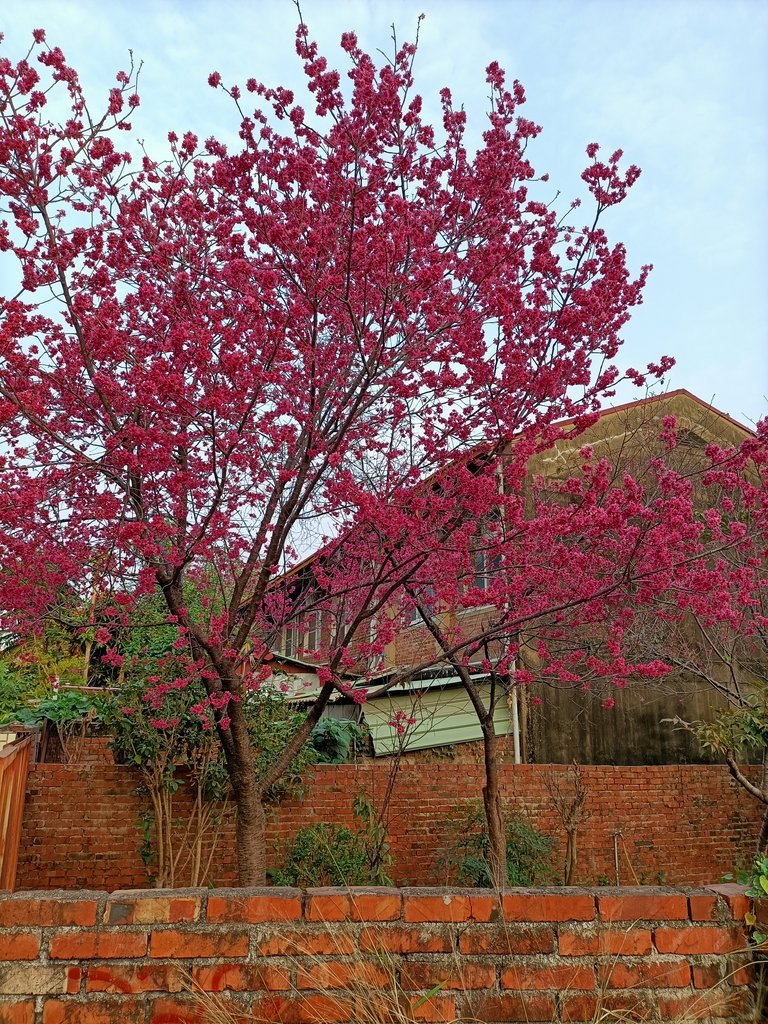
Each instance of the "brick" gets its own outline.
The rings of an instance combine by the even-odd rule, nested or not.
[[[677,928],[657,928],[654,933],[654,940],[657,950],[661,953],[675,953],[685,955],[708,954],[712,955],[739,951],[746,949],[746,943],[743,935],[738,929],[703,927]]]
[[[598,915],[604,921],[624,921],[647,920],[655,921],[688,920],[688,901],[686,895],[659,891],[640,889],[628,889],[623,892],[607,895],[597,894]]]
[[[405,990],[432,990],[436,985],[441,985],[443,990],[470,990],[492,988],[496,982],[496,966],[484,964],[457,958],[448,962],[433,961],[425,962],[411,961],[402,963],[400,970],[400,983]]]
[[[149,1024],[207,1024],[209,1018],[205,1007],[198,1001],[190,999],[157,999],[150,1005],[147,1019]],[[229,1024],[229,1019],[225,1018]]]
[[[103,919],[104,924],[110,925],[131,924],[150,924],[192,922],[198,919],[202,901],[200,896],[159,896],[154,891],[128,894],[113,893],[106,903]]]
[[[581,993],[574,994],[566,993],[561,998],[560,1019],[564,1022],[577,1022],[583,1024],[601,1021],[628,1024],[635,1022],[639,1024],[655,1018],[656,1001],[648,998],[646,994],[634,992],[604,993],[595,994]]]
[[[243,957],[247,955],[249,942],[247,933],[226,931],[216,932],[189,932],[173,930],[163,930],[151,934],[149,955],[154,958],[174,958]]]
[[[438,994],[423,1002],[417,997],[412,997],[410,1001],[410,1015],[414,1021],[435,1022],[454,1022],[456,1018],[455,1000],[453,996]]]
[[[551,928],[530,928],[513,923],[506,924],[470,926],[459,935],[459,952],[470,955],[485,954],[499,956],[553,953],[555,944],[555,931]]]
[[[299,990],[315,989],[320,990],[349,988],[359,990],[363,988],[378,988],[387,987],[392,981],[389,974],[382,966],[367,963],[357,960],[353,962],[340,962],[330,960],[298,967],[296,985]]]
[[[34,1000],[15,1000],[0,1004],[0,1024],[34,1024],[35,1015]]]
[[[352,888],[350,892],[350,911],[351,919],[357,921],[391,921],[400,919],[402,907],[402,898],[400,890],[392,888],[371,891]]]
[[[578,931],[560,930],[558,937],[558,945],[560,956],[584,956],[605,954],[615,956],[630,956],[647,955],[652,951],[651,933],[649,929],[630,928],[623,930]]]
[[[302,918],[301,891],[292,889],[278,890],[274,889],[255,894],[251,891],[231,890],[220,890],[209,896],[207,910],[207,920],[212,923],[225,922],[250,923],[294,921]]]
[[[66,992],[66,969],[62,966],[49,966],[38,963],[16,963],[11,966],[0,967],[0,995],[35,995],[60,994]]]
[[[592,873],[611,872],[610,852],[613,829],[632,823],[624,835],[631,858],[650,877],[662,866],[671,880],[707,882],[735,857],[744,861],[751,855],[746,830],[726,820],[720,810],[734,806],[755,831],[760,822],[717,766],[662,766],[654,768],[591,766],[586,768],[595,804],[583,852]],[[43,885],[46,897],[61,898],[49,890],[60,885],[111,890],[130,885],[142,890],[146,877],[135,850],[134,822],[140,807],[129,768],[48,764],[31,768],[30,791],[19,861],[19,886],[28,890]],[[467,792],[482,785],[482,766],[472,762],[479,751],[477,745],[468,744],[457,750],[456,763],[431,765],[427,775],[416,754],[404,757],[395,794],[392,838],[399,871],[418,885],[432,881],[434,838],[450,809],[465,801]],[[341,771],[345,785],[352,787],[360,766],[334,766],[312,772],[306,805],[328,820],[338,811]],[[506,785],[513,779],[519,799],[530,798],[547,830],[545,779],[560,771],[546,766],[502,766]],[[235,879],[231,819],[224,823],[217,874],[224,885]],[[287,838],[300,826],[298,805],[290,801],[276,809],[276,833]],[[362,768],[374,791],[384,787],[388,766],[368,760]],[[671,821],[681,822],[690,842],[678,843],[665,826]],[[186,810],[188,794],[179,793],[181,814]],[[101,894],[97,921],[102,917],[105,894]],[[669,794],[673,792],[682,795],[674,808]],[[712,830],[701,829],[702,819],[713,822]],[[24,892],[23,899],[44,895],[39,892]],[[616,784],[622,788],[621,800],[616,801]]]
[[[560,1019],[564,1022],[591,1022],[599,1020],[602,1008],[600,1000],[597,995],[583,994],[579,993],[574,995],[569,993],[562,997],[560,1009]]]
[[[716,989],[692,994],[659,995],[657,1002],[657,1010],[661,1020],[669,1020],[674,1022],[680,1020],[707,1021],[714,1017],[730,1020],[732,1010],[736,1008],[732,993]]]
[[[37,934],[23,933],[2,936],[3,947],[0,956],[3,960],[10,961],[37,960],[40,950],[40,938]]]
[[[126,993],[134,993],[151,991],[170,992],[179,992],[182,988],[182,976],[173,965],[143,964],[129,967],[115,966],[90,966],[86,968],[86,992]]]
[[[351,919],[351,907],[350,898],[346,891],[335,890],[331,889],[316,888],[307,890],[307,901],[305,911],[305,919],[309,921],[324,922],[336,922]]]
[[[0,896],[0,927],[16,927],[20,926],[45,927],[70,926],[92,926],[96,924],[98,902],[96,898],[83,899],[73,898],[69,893],[62,893],[60,897],[39,897],[18,893]]]
[[[706,887],[730,910],[735,921],[742,921],[745,914],[750,910],[750,900],[746,897],[744,886],[734,883],[725,883]]]
[[[448,892],[428,894],[415,890],[405,889],[403,897],[403,919],[407,922],[437,922],[490,921],[498,915],[498,899],[495,895],[459,894]]]
[[[134,933],[76,932],[55,934],[51,939],[49,956],[53,959],[69,959],[76,960],[97,958],[101,959],[145,957],[147,950],[147,933]]]
[[[692,964],[693,984],[695,989],[708,989],[717,987],[726,979],[731,986],[750,985],[752,978],[752,972],[747,966],[733,967],[726,958],[720,957],[716,962],[708,964]]]
[[[300,997],[293,997],[274,995],[257,1000],[252,1007],[252,1021],[256,1024],[320,1024],[336,1024],[353,1020],[353,1001],[348,998],[340,998],[323,995],[310,994]]]
[[[406,1020],[406,1000],[402,992],[395,988],[385,990],[373,990],[364,994],[354,993],[350,994],[352,1002],[352,1017],[355,1022],[371,1022],[393,1024],[397,1021]]]
[[[144,1024],[147,1014],[147,1005],[131,999],[115,999],[96,1002],[92,998],[87,1000],[47,1000],[43,1006],[42,1024],[128,1024]]]
[[[689,895],[690,920],[694,921],[712,921],[717,919],[717,909],[718,903],[716,895],[708,891],[708,893],[694,894]]]
[[[657,988],[668,988],[687,987],[691,982],[691,971],[687,962],[653,961],[648,960],[629,964],[621,960],[598,969],[601,982],[614,989],[628,989],[640,987]]]
[[[510,921],[542,922],[591,921],[595,916],[595,900],[593,895],[586,893],[571,893],[563,892],[555,893],[544,890],[536,892],[520,890],[516,891],[512,890],[502,894],[502,908],[504,919]]]
[[[378,953],[447,953],[453,950],[453,937],[448,930],[426,926],[420,927],[396,927],[366,928],[360,933],[360,951]]]
[[[242,991],[277,991],[291,989],[291,975],[285,970],[268,965],[259,965],[234,963],[194,968],[192,974],[194,984],[205,992]]]
[[[66,978],[65,991],[69,994],[75,994],[79,993],[82,974],[82,968],[78,966],[69,966],[66,970]]]
[[[313,932],[308,930],[279,931],[261,936],[256,941],[256,955],[263,957],[279,956],[348,955],[356,951],[355,943],[351,935],[341,932],[334,932],[327,929]]]
[[[460,1005],[460,1020],[465,1017],[489,1024],[497,1022],[524,1021],[530,1024],[541,1022],[548,1024],[557,1019],[557,1010],[555,997],[551,995],[521,995],[483,996],[471,993],[463,998]]]
[[[147,1024],[213,1024],[220,1021],[224,1024],[254,1024],[254,1019],[250,1012],[250,1000],[244,1004],[239,1000],[228,995],[207,996],[198,993],[193,999],[173,999],[155,1000],[149,1006]]]
[[[593,968],[577,965],[556,965],[544,967],[534,967],[522,963],[513,965],[502,971],[501,980],[501,987],[505,989],[514,989],[519,991],[552,989],[558,991],[581,990],[592,991],[595,987],[595,977]]]

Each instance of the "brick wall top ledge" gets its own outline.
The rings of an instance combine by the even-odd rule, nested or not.
[[[296,889],[282,887],[197,889],[127,889],[110,892],[53,890],[0,893],[0,927],[36,926],[78,925],[166,924],[207,921],[212,924],[282,921],[404,921],[409,923],[518,921],[539,922],[574,921],[616,923],[642,921],[713,922],[740,921],[749,905],[741,885],[719,885],[699,888],[661,887],[597,887],[592,889],[572,887],[512,888],[497,893],[490,890],[454,887],[381,888],[371,887]]]

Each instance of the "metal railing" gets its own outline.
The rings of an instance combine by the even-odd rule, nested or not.
[[[22,739],[4,746],[0,751],[0,890],[13,890],[14,888],[20,841],[27,778],[34,737],[29,735]]]

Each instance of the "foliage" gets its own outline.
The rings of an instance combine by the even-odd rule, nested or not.
[[[704,749],[712,753],[722,755],[727,753],[763,751],[768,745],[768,701],[765,694],[746,697],[740,706],[729,708],[710,721],[694,723],[693,730],[699,742]]]
[[[27,670],[21,670],[5,661],[0,659],[0,723],[10,721],[17,717],[18,712],[29,703],[42,696],[47,688],[42,686],[32,673]]]
[[[139,769],[152,807],[139,818],[141,857],[159,887],[181,884],[200,885],[208,879],[213,862],[219,827],[230,797],[230,781],[217,735],[206,717],[198,712],[205,691],[198,682],[179,688],[170,687],[164,692],[162,705],[153,707],[140,680],[125,684],[120,693],[104,701],[104,721],[111,734],[116,760]],[[260,692],[248,695],[245,707],[249,731],[258,754],[256,772],[266,771],[275,752],[282,749],[296,722],[283,696],[265,686]],[[304,771],[314,760],[314,751],[305,746],[266,796],[272,802],[302,792]],[[180,820],[175,810],[174,796],[185,789],[191,797],[191,810],[186,812],[186,820]]]
[[[282,867],[268,870],[270,879],[274,885],[308,887],[330,885],[360,885],[369,883],[368,864],[362,836],[347,827],[334,824],[321,823],[300,829],[283,858]]]
[[[362,728],[354,721],[336,719],[329,716],[324,716],[313,729],[309,740],[316,753],[318,763],[339,764],[347,762],[362,751],[365,738],[365,734]]]
[[[6,721],[11,720],[23,725],[40,725],[47,722],[57,725],[68,725],[86,721],[90,724],[97,726],[103,723],[104,704],[100,698],[81,691],[66,691],[66,690],[18,708],[6,716]]]
[[[9,710],[19,707],[29,700],[39,699],[52,692],[53,682],[57,679],[60,686],[72,686],[83,685],[82,645],[74,633],[57,622],[46,623],[39,634],[18,640],[0,654],[0,707]]]
[[[244,699],[243,704],[249,735],[256,754],[256,773],[259,780],[264,779],[303,721],[303,715],[295,711],[280,692],[265,684],[257,691],[252,691]],[[303,794],[306,771],[318,758],[311,743],[304,743],[277,780],[265,789],[265,797],[268,802],[278,802],[282,799]]]
[[[509,886],[529,886],[551,883],[556,877],[551,860],[555,842],[551,837],[536,830],[517,813],[505,814],[505,828],[507,859],[507,877]],[[449,844],[442,853],[441,863],[455,871],[460,883],[485,888],[494,887],[488,858],[489,842],[482,808],[478,806],[461,818],[451,823]]]
[[[371,798],[366,793],[360,792],[353,801],[353,811],[361,823],[360,832],[363,842],[368,868],[368,880],[370,884],[381,885],[391,885],[392,881],[387,872],[394,859],[389,841],[388,832],[383,820],[377,814]]]
[[[768,941],[768,936],[758,926],[758,905],[764,905],[768,895],[768,857],[758,855],[748,870],[737,870],[735,876],[738,882],[746,887],[745,894],[752,901],[752,905],[745,915],[745,924],[750,928],[753,939],[758,945]],[[730,873],[723,876],[723,881],[734,881],[734,874]],[[764,916],[760,924],[766,923]]]
[[[162,766],[163,785],[172,791],[178,787],[185,771],[193,773],[206,800],[220,800],[229,793],[229,780],[216,734],[209,721],[194,710],[204,699],[205,691],[199,683],[165,691],[161,707],[154,708],[146,699],[146,686],[137,679],[123,687],[120,692],[103,703],[105,723],[112,735],[112,747],[119,762],[139,767]],[[268,770],[272,760],[282,749],[297,725],[298,718],[280,693],[268,687],[247,695],[244,705],[249,731],[257,753],[256,772],[259,778]],[[269,799],[276,802],[287,796],[301,794],[305,770],[316,760],[312,747],[304,747],[278,782],[269,790]]]
[[[364,794],[360,794],[353,803],[353,809],[362,824],[354,831],[346,826],[324,823],[308,826],[299,830],[282,859],[282,867],[269,869],[269,878],[274,885],[306,887],[329,885],[392,885],[385,869],[391,865],[392,859],[386,833],[376,822],[371,803]]]
[[[46,693],[41,697],[30,696],[29,691],[18,695],[19,699],[11,701],[12,706],[0,717],[0,723],[10,722],[26,726],[48,726],[58,738],[64,761],[78,760],[78,747],[91,730],[99,728],[103,723],[103,702],[98,695],[85,691],[63,690],[53,694]]]

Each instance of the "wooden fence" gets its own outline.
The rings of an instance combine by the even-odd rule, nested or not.
[[[27,736],[21,740],[7,745],[0,750],[0,890],[13,890],[15,880],[24,805],[24,801],[30,756],[34,740],[33,736]]]

